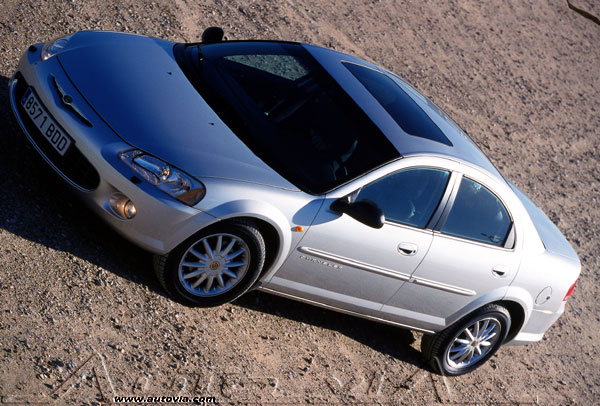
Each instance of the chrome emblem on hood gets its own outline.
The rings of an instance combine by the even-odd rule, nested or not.
[[[72,104],[73,100],[72,96],[68,95],[64,89],[60,86],[54,75],[52,75],[52,79],[56,89],[59,95],[63,106],[68,110],[75,114],[75,115],[79,119],[86,125],[90,127],[94,126],[91,123],[83,114],[77,107]]]

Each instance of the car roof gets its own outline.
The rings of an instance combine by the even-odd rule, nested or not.
[[[302,44],[333,77],[366,113],[387,137],[402,156],[427,155],[438,155],[465,162],[484,170],[493,176],[503,181],[503,177],[487,157],[463,130],[455,123],[438,107],[397,75],[371,63],[350,55],[329,49],[307,44]],[[422,109],[449,140],[451,145],[426,138],[411,135],[405,132],[377,100],[343,64],[345,62],[354,63],[376,70],[392,79]]]

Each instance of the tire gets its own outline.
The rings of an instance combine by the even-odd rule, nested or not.
[[[250,222],[239,220],[220,223],[202,230],[185,241],[168,254],[163,256],[154,256],[154,266],[157,277],[164,289],[176,299],[188,305],[205,307],[216,306],[232,301],[247,291],[258,279],[265,261],[265,243],[256,226]]]
[[[510,314],[506,308],[496,304],[488,304],[455,323],[439,333],[432,335],[424,335],[421,344],[421,351],[431,366],[437,373],[448,376],[456,376],[471,372],[483,364],[497,351],[504,341],[510,328],[511,322]]]

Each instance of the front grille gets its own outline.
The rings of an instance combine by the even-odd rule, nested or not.
[[[94,190],[99,185],[100,179],[99,174],[86,157],[80,151],[74,142],[63,157],[54,149],[35,125],[25,111],[21,104],[21,100],[29,86],[20,73],[16,75],[17,81],[14,92],[15,100],[15,104],[21,119],[31,140],[42,154],[50,161],[59,172],[71,182],[80,188],[86,190]]]

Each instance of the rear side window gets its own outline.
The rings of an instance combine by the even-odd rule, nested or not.
[[[460,187],[449,215],[442,229],[442,233],[499,246],[503,246],[510,231],[512,222],[507,210],[499,199],[488,189],[482,185],[463,176]]]
[[[383,210],[386,220],[421,228],[425,228],[431,218],[441,199],[447,184],[450,172],[431,168],[411,168],[388,175],[362,188],[356,200],[367,199],[372,200]]]

